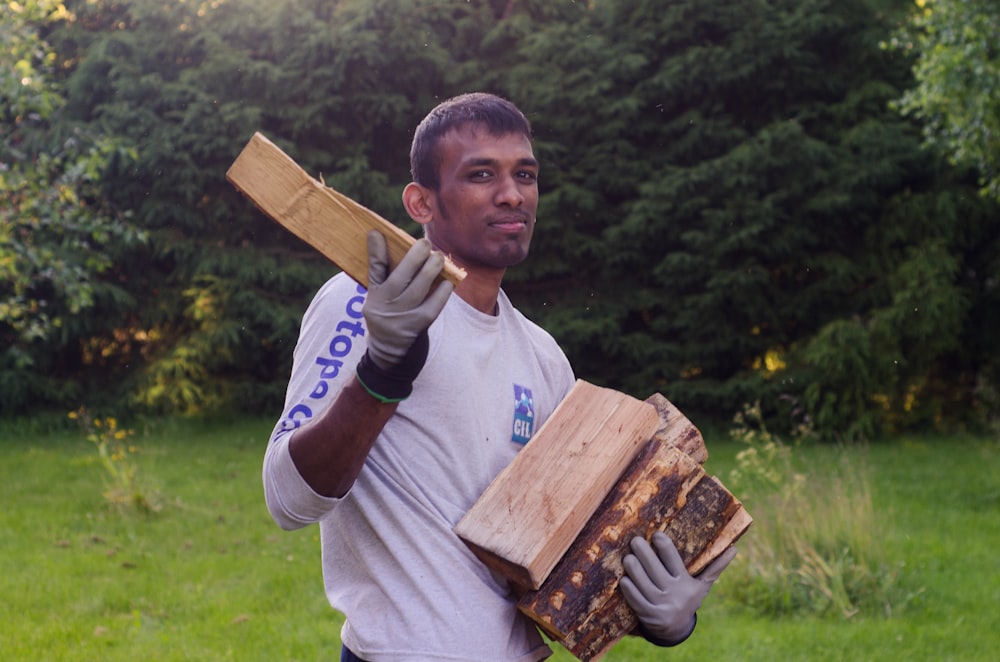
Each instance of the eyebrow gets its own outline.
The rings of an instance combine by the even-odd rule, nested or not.
[[[482,158],[474,158],[467,161],[464,165],[465,167],[488,166],[496,167],[499,163],[498,159]],[[538,168],[539,164],[536,159],[526,157],[518,160],[516,165],[524,167],[524,166]]]

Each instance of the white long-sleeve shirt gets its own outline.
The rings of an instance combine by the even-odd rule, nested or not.
[[[573,386],[574,377],[568,361],[551,336],[519,313],[501,291],[497,316],[484,315],[454,295],[429,330],[430,351],[410,397],[402,402],[379,436],[353,488],[341,499],[321,497],[304,482],[289,456],[288,443],[298,425],[328,407],[353,373],[366,348],[361,307],[366,292],[352,280],[341,274],[330,280],[318,293],[304,317],[282,417],[275,427],[265,456],[263,474],[267,505],[277,524],[290,530],[316,522],[320,524],[324,583],[330,604],[347,616],[341,639],[356,654],[372,662],[442,660],[535,661],[552,654],[531,622],[517,611],[509,585],[475,558],[451,530],[535,430],[539,428]]]

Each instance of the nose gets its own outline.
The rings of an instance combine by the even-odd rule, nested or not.
[[[495,204],[498,206],[508,206],[514,208],[520,207],[525,198],[520,188],[518,183],[513,176],[507,176],[501,178],[495,197]]]

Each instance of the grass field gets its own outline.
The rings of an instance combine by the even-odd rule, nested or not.
[[[137,464],[159,493],[162,510],[151,515],[115,513],[102,496],[102,472],[95,450],[78,431],[33,433],[31,424],[0,424],[0,487],[4,505],[0,520],[0,660],[136,661],[141,660],[336,660],[341,619],[326,604],[321,585],[317,528],[285,533],[272,524],[263,505],[259,467],[270,422],[254,421],[237,424],[169,421],[136,432]],[[867,460],[876,474],[875,495],[883,528],[881,538],[890,558],[902,566],[901,586],[907,596],[887,615],[767,618],[750,613],[727,598],[725,574],[702,607],[698,632],[681,647],[667,651],[626,639],[606,660],[921,660],[990,661],[1000,659],[1000,447],[996,440],[969,438],[904,438],[871,446]],[[709,471],[725,478],[739,449],[734,442],[709,440]],[[808,460],[820,466],[831,459],[828,451],[813,449]],[[554,660],[574,659],[559,649]]]

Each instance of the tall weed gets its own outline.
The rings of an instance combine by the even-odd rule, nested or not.
[[[847,619],[861,612],[890,614],[899,571],[888,563],[877,535],[881,527],[871,491],[872,478],[863,447],[829,449],[830,461],[822,466],[804,466],[796,452],[797,445],[810,442],[810,429],[803,427],[795,433],[795,444],[789,446],[766,428],[758,405],[746,407],[734,420],[731,436],[747,446],[740,452],[728,481],[754,517],[754,525],[740,543],[741,553],[728,574],[727,591],[739,602],[762,614],[780,615],[798,612],[838,614]]]
[[[83,430],[88,441],[94,445],[105,479],[105,490],[103,494],[106,501],[119,512],[136,511],[147,514],[160,510],[159,498],[153,490],[149,488],[140,471],[134,456],[138,453],[139,449],[131,440],[134,434],[133,430],[119,426],[117,419],[110,416],[102,418],[92,416],[86,408],[82,407],[68,415],[70,419],[77,421]]]

